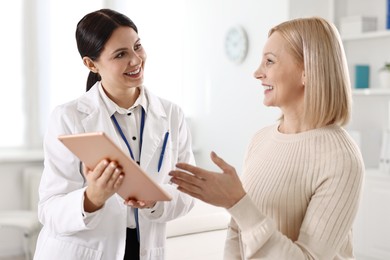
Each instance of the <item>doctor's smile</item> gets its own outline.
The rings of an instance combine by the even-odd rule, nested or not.
[[[139,77],[142,75],[137,75],[141,72],[141,68],[136,69],[138,70],[127,72],[128,73],[124,73],[129,76],[135,77]]]

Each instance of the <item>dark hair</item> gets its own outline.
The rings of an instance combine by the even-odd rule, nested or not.
[[[110,9],[101,9],[85,15],[78,23],[76,30],[76,37],[77,47],[81,57],[88,57],[94,61],[99,58],[107,41],[108,41],[115,29],[122,26],[127,26],[132,28],[138,33],[137,27],[130,18],[120,13]],[[96,82],[101,80],[100,74],[89,71],[86,87],[87,92]]]

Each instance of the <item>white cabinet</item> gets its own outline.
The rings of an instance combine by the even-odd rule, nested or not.
[[[364,90],[354,91],[353,96],[353,100],[352,117],[350,122],[347,127],[348,130],[357,132],[360,137],[360,146],[366,168],[378,168],[382,143],[382,135],[384,130],[389,127],[390,121],[389,123],[390,90],[371,89],[373,90]]]
[[[390,62],[390,53],[389,49],[390,43],[390,31],[381,30],[376,32],[366,33],[350,36],[343,38],[344,47],[348,62],[351,79],[352,86],[355,86],[355,65],[361,65],[359,64],[369,65],[370,70],[369,77],[369,88],[376,89],[380,87],[379,80],[379,70],[385,63]]]
[[[386,260],[390,259],[390,202],[390,176],[382,173],[375,169],[367,169],[361,203],[354,226],[355,251],[358,260],[374,259],[377,260]]]

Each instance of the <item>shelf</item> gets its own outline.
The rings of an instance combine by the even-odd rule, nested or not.
[[[25,149],[18,150],[20,149],[15,149],[11,150],[0,150],[0,163],[10,163],[31,162],[39,162],[43,161],[44,157],[43,151],[39,149],[29,150],[30,149],[23,150]]]
[[[377,31],[364,33],[360,34],[345,36],[341,36],[341,37],[344,42],[347,41],[359,40],[370,39],[386,37],[390,37],[390,30],[385,30],[381,31]]]
[[[358,96],[370,96],[379,95],[381,96],[390,95],[390,89],[378,88],[369,88],[365,89],[353,89],[352,94]]]

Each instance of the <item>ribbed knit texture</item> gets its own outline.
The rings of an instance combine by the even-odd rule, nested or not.
[[[229,210],[233,218],[232,227],[229,231],[225,254],[225,259],[242,259],[232,253],[240,248],[242,253],[248,259],[353,259],[353,251],[351,229],[358,207],[362,184],[364,169],[364,164],[359,150],[346,131],[337,126],[330,126],[297,134],[283,134],[279,133],[276,125],[260,130],[254,137],[249,147],[245,158],[242,178],[244,186],[248,194],[245,198]],[[241,230],[240,238],[236,233]]]

